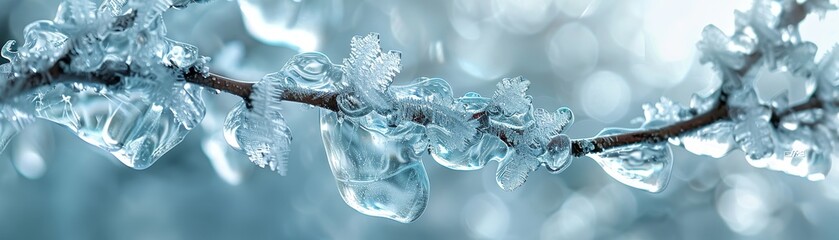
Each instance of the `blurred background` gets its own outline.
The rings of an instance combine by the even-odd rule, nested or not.
[[[830,174],[825,181],[815,182],[749,166],[739,150],[721,159],[696,156],[674,147],[675,163],[670,185],[663,193],[653,194],[627,187],[611,179],[589,158],[579,158],[562,174],[552,175],[543,170],[536,171],[522,188],[512,192],[501,191],[494,182],[495,163],[480,171],[462,172],[444,168],[427,156],[423,159],[432,185],[430,202],[423,216],[411,225],[363,215],[342,203],[321,144],[317,109],[288,103],[284,111],[294,135],[288,177],[255,167],[245,156],[229,150],[220,133],[226,112],[238,101],[234,96],[207,93],[208,114],[202,125],[152,167],[141,172],[129,169],[104,152],[49,123],[39,122],[23,131],[0,157],[0,239],[311,239],[611,239],[704,239],[737,238],[749,239],[830,238],[839,234],[833,225],[839,222],[839,174]],[[401,50],[404,67],[396,82],[401,84],[422,76],[445,78],[459,96],[469,91],[491,94],[500,79],[522,75],[532,81],[530,92],[536,106],[552,110],[565,105],[574,111],[577,119],[568,133],[572,138],[591,137],[605,127],[637,127],[631,120],[642,115],[641,105],[664,96],[685,104],[693,93],[713,90],[721,82],[708,66],[699,64],[695,45],[705,24],[715,24],[728,33],[733,32],[734,10],[749,8],[750,0],[671,1],[665,0],[470,0],[384,1],[314,0],[241,0],[216,1],[166,13],[166,22],[170,38],[196,45],[204,55],[213,57],[212,71],[252,82],[280,69],[291,56],[301,51],[321,51],[337,62],[348,55],[351,36],[380,32],[383,49]],[[58,0],[0,0],[0,40],[22,40],[23,27],[35,20],[53,18]],[[839,13],[830,13],[823,19],[811,15],[801,26],[802,37],[819,45],[818,58],[839,39]],[[794,99],[805,98],[804,83],[784,73],[762,71],[758,81],[760,97],[768,98],[790,90]]]

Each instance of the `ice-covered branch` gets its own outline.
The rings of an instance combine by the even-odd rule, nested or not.
[[[752,165],[817,180],[828,173],[831,156],[836,156],[839,121],[839,52],[835,51],[815,62],[815,45],[801,40],[796,26],[811,12],[821,13],[836,8],[825,1],[757,0],[751,10],[738,13],[734,35],[727,35],[713,25],[705,28],[698,46],[704,63],[710,63],[723,80],[720,88],[707,95],[694,95],[688,108],[662,97],[660,102],[644,105],[644,123],[637,129],[606,128],[593,138],[573,139],[562,133],[575,121],[571,110],[563,107],[552,111],[534,107],[527,92],[530,82],[522,77],[503,79],[497,85],[498,89],[487,97],[471,92],[456,98],[445,79],[420,78],[404,85],[392,84],[401,67],[400,52],[381,50],[377,33],[352,38],[350,55],[338,65],[321,53],[303,53],[292,57],[284,67],[252,84],[210,73],[207,63],[195,47],[166,38],[161,15],[168,9],[200,0],[165,0],[143,1],[110,0],[97,7],[89,0],[65,0],[54,21],[39,21],[26,26],[25,42],[19,46],[12,40],[2,48],[3,56],[11,62],[0,66],[0,147],[36,116],[63,125],[87,142],[104,149],[132,168],[145,169],[182,140],[204,117],[202,89],[232,93],[244,99],[229,114],[224,123],[224,136],[231,147],[246,154],[252,162],[285,175],[291,135],[279,105],[285,101],[321,107],[320,125],[329,163],[345,202],[362,213],[410,222],[424,210],[430,188],[420,156],[428,152],[436,162],[455,170],[477,170],[496,160],[496,180],[500,187],[509,191],[523,185],[530,173],[542,165],[555,174],[563,171],[575,157],[590,156],[613,178],[630,186],[652,192],[663,191],[669,180],[673,159],[670,144],[681,146],[693,153],[719,158],[739,147]],[[770,100],[758,98],[754,86],[759,69],[788,72],[807,79],[815,87],[806,101],[791,106],[785,94]]]

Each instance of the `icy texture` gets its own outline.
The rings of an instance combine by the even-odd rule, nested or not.
[[[225,136],[230,146],[247,154],[250,160],[260,167],[266,167],[283,175],[287,173],[287,155],[292,135],[281,113],[279,102],[285,88],[295,83],[287,81],[281,74],[269,74],[253,87],[253,92],[251,96],[252,108],[248,109],[246,103],[242,102],[231,111],[225,121],[224,128]]]
[[[452,169],[459,170],[474,170],[483,168],[490,161],[500,161],[506,156],[508,149],[507,145],[495,135],[482,133],[473,133],[472,138],[465,141],[466,146],[454,146],[445,144],[441,141],[431,141],[430,145],[431,149],[431,156],[440,164]],[[453,105],[462,106],[464,111],[470,115],[485,111],[487,107],[490,103],[491,99],[482,97],[476,93],[469,93],[458,99]],[[480,119],[475,120],[480,122]]]
[[[732,109],[731,114],[735,124],[733,130],[734,140],[746,154],[748,159],[751,161],[762,159],[771,155],[775,146],[773,139],[774,129],[769,121],[771,116],[771,111],[765,107],[759,106],[746,106]],[[754,92],[749,92],[750,98],[755,98]],[[755,100],[743,100],[746,101],[757,101]]]
[[[688,119],[694,115],[689,112],[689,110],[675,103],[668,98],[662,97],[658,102],[651,104],[646,104],[642,105],[644,112],[644,119],[645,117],[644,125],[651,126],[656,125],[671,124]]]
[[[344,60],[345,72],[344,78],[348,81],[343,81],[341,87],[350,94],[342,94],[338,99],[341,110],[347,115],[356,116],[362,115],[371,109],[381,113],[391,109],[391,97],[387,92],[388,88],[396,74],[401,70],[401,53],[393,51],[384,52],[379,48],[379,34],[369,34],[363,37],[357,36],[352,38],[350,57]]]
[[[44,71],[61,59],[69,62],[57,64],[67,75],[62,77],[71,80],[88,78],[95,71],[115,72],[119,80],[116,84],[106,86],[92,83],[58,83],[38,89],[33,94],[20,96],[15,102],[29,102],[33,105],[21,104],[25,108],[33,108],[34,115],[63,125],[87,142],[108,151],[129,167],[143,169],[148,167],[169,150],[180,142],[189,131],[203,119],[204,107],[199,88],[180,81],[183,73],[190,69],[205,70],[206,58],[200,57],[194,47],[167,39],[161,15],[172,3],[166,0],[150,1],[106,1],[98,9],[94,3],[86,0],[70,0],[62,2],[53,21],[36,21],[25,28],[25,43],[13,50],[13,40],[3,48],[3,56],[10,60],[11,72],[16,76]],[[3,92],[14,91],[18,86],[4,84]],[[144,35],[143,42],[136,39],[137,35]]]
[[[607,150],[602,153],[591,156],[611,177],[626,185],[651,192],[660,192],[665,188],[669,181],[673,163],[672,153],[669,145],[665,142],[657,143],[640,143]],[[612,128],[601,131],[597,136],[601,137],[635,131],[634,129],[622,129]]]
[[[525,93],[530,83],[529,81],[521,77],[511,78],[504,79],[496,85],[498,89],[493,96],[494,106],[498,108],[502,114],[509,115],[522,114],[530,108],[532,99],[528,96]]]
[[[404,121],[411,121],[415,118],[422,116],[426,121],[426,135],[431,145],[437,148],[444,147],[450,150],[457,150],[464,149],[475,136],[477,131],[478,121],[472,118],[472,114],[465,110],[464,106],[455,103],[450,86],[444,80],[437,78],[418,78],[411,84],[400,86],[391,86],[391,92],[396,100],[394,104],[398,107],[397,114],[397,120]]]
[[[423,126],[409,122],[404,122],[396,126],[390,126],[385,118],[374,113],[358,118],[343,119],[335,113],[323,110],[321,114],[321,127],[324,144],[332,171],[336,179],[341,196],[347,204],[362,213],[373,216],[385,217],[402,222],[411,222],[420,216],[427,204],[429,192],[429,181],[420,158],[422,152],[426,150],[426,145],[423,139],[424,131]]]

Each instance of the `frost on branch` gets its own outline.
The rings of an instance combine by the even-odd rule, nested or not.
[[[828,54],[817,63],[814,59],[816,47],[813,43],[803,41],[798,34],[798,24],[808,12],[822,13],[836,8],[825,1],[789,1],[757,0],[749,11],[736,13],[736,29],[733,35],[728,36],[715,26],[707,26],[703,31],[698,47],[702,54],[701,61],[712,65],[722,80],[721,88],[706,96],[694,95],[690,107],[684,107],[665,99],[657,103],[644,106],[645,117],[642,129],[651,129],[687,120],[722,109],[727,112],[723,117],[700,127],[669,138],[669,142],[681,146],[696,154],[719,158],[738,147],[745,152],[747,161],[755,167],[766,168],[814,180],[822,180],[829,170],[831,158],[836,157],[837,121],[836,98],[838,74],[835,54]],[[611,176],[628,185],[654,192],[662,190],[669,177],[670,161],[669,147],[660,143],[644,143],[608,150],[593,157]],[[762,99],[757,96],[754,84],[757,80],[757,71],[764,68],[773,71],[785,71],[816,83],[806,103],[822,103],[827,106],[800,110],[792,108],[785,94],[771,99]]]
[[[204,107],[200,88],[184,82],[182,75],[189,70],[205,71],[206,58],[200,56],[195,48],[166,38],[161,15],[172,3],[166,0],[148,1],[105,1],[98,9],[93,2],[85,0],[70,0],[62,2],[53,21],[36,21],[26,27],[24,44],[17,46],[14,41],[7,42],[1,53],[11,62],[3,66],[13,76],[22,76],[51,71],[64,73],[49,86],[41,87],[30,93],[17,95],[14,99],[4,99],[3,108],[13,107],[64,126],[89,143],[108,151],[128,166],[137,169],[147,168],[170,149],[179,143],[188,132],[200,122],[204,115]],[[4,82],[2,92],[7,97],[30,82]],[[93,83],[85,79],[110,78],[114,84]],[[135,36],[144,36],[141,42]]]
[[[419,160],[423,152],[429,152],[438,163],[456,170],[473,170],[482,168],[490,161],[498,161],[497,182],[502,188],[510,190],[523,185],[529,173],[544,165],[558,173],[570,164],[570,138],[561,133],[573,122],[573,115],[568,107],[552,111],[533,108],[525,91],[529,82],[521,77],[503,81],[493,98],[485,98],[476,93],[469,93],[459,98],[453,98],[451,86],[444,80],[437,78],[419,78],[405,85],[390,85],[401,66],[398,53],[381,51],[377,35],[371,34],[364,37],[353,37],[351,55],[339,66],[320,53],[303,53],[292,58],[280,72],[270,74],[254,85],[249,107],[244,101],[228,115],[225,125],[225,136],[231,146],[244,151],[257,164],[284,172],[284,158],[291,138],[278,107],[284,99],[309,99],[309,104],[334,98],[338,109],[321,110],[321,130],[330,166],[339,186],[339,192],[347,204],[362,213],[407,222],[415,220],[424,210],[428,200],[429,184],[424,167]]]
[[[251,97],[252,107],[248,108],[244,101],[239,103],[229,114],[224,123],[225,138],[232,147],[247,154],[250,160],[262,168],[266,167],[283,175],[287,173],[287,155],[291,138],[291,133],[280,111],[279,102],[286,85],[294,83],[285,81],[284,76],[277,74],[269,74],[261,81],[254,85]]]
[[[349,81],[344,81],[340,87],[349,94],[342,94],[338,99],[341,110],[346,114],[354,116],[361,116],[371,109],[381,113],[390,110],[392,101],[387,91],[395,76],[401,69],[401,53],[393,51],[383,52],[379,46],[379,34],[369,34],[363,37],[359,36],[353,37],[351,47],[350,58],[344,59],[345,77]]]

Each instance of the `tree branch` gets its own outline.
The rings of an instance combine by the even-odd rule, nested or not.
[[[609,149],[641,143],[650,143],[659,142],[691,132],[716,122],[729,119],[729,108],[721,101],[714,109],[700,114],[690,119],[654,129],[641,130],[622,134],[572,140],[572,147],[571,154],[576,157],[599,153]],[[69,63],[70,57],[66,56],[61,58],[50,68],[46,72],[35,73],[9,79],[7,83],[14,87],[7,87],[0,98],[0,102],[9,100],[22,93],[28,92],[40,87],[65,82],[75,82],[111,85],[119,83],[123,77],[129,75],[130,70],[127,66],[119,67],[107,67],[108,71],[103,70],[91,73],[68,73],[63,71],[65,65]],[[240,97],[250,104],[250,96],[253,90],[253,83],[244,82],[212,73],[205,75],[193,67],[183,74],[184,81],[204,87],[229,93]],[[281,100],[301,103],[319,107],[333,111],[339,111],[337,101],[337,92],[312,92],[308,94],[284,94]],[[822,107],[823,103],[816,98],[810,98],[809,101],[796,105],[782,111],[772,111],[772,122],[776,127],[782,117],[798,112]],[[425,122],[425,117],[419,114],[413,120],[419,123]],[[508,144],[511,144],[505,136],[498,136]]]

